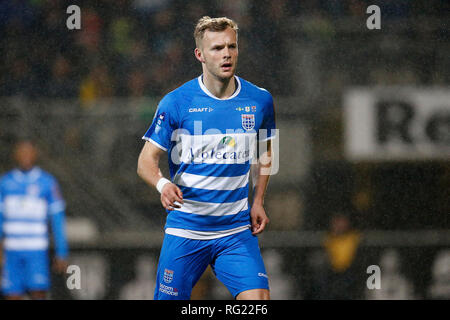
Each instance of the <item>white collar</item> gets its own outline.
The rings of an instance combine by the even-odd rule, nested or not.
[[[241,83],[238,77],[235,74],[234,77],[237,82],[237,87],[234,93],[230,97],[226,98],[219,98],[214,95],[207,89],[202,80],[202,76],[204,75],[200,75],[198,78],[198,81],[201,89],[209,96],[217,100],[229,100],[235,97],[240,93],[241,87]]]
[[[14,169],[13,174],[14,179],[17,181],[22,182],[25,180],[27,180],[29,182],[33,182],[37,180],[40,176],[41,174],[41,170],[40,168],[35,166],[36,167],[34,167],[25,173],[18,169]]]

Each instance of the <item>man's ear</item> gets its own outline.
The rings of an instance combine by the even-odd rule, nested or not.
[[[195,48],[194,52],[196,59],[202,63],[205,63],[205,61],[202,54],[201,50],[199,48]]]

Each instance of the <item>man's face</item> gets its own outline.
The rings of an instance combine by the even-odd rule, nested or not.
[[[16,146],[14,154],[17,163],[21,169],[28,170],[32,168],[35,164],[37,159],[37,151],[35,147],[29,142],[21,142]]]
[[[204,66],[204,70],[218,79],[223,80],[233,77],[237,66],[238,54],[237,38],[236,33],[232,28],[228,28],[223,31],[216,32],[207,30],[205,31],[200,47],[196,49],[196,56],[198,60],[202,62]]]

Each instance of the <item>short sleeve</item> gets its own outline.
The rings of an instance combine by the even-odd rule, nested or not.
[[[65,202],[62,196],[61,189],[56,179],[52,178],[50,181],[49,200],[48,198],[49,208],[49,213],[51,214],[55,214],[65,210]]]
[[[0,239],[2,238],[3,234],[3,222],[4,218],[3,217],[3,192],[2,179],[0,179]]]
[[[275,138],[276,134],[276,130],[274,104],[273,99],[271,94],[266,91],[267,95],[264,101],[263,118],[262,124],[260,128],[260,131],[258,136],[258,140],[261,141],[269,140]]]
[[[4,203],[3,197],[4,199],[3,192],[3,186],[2,179],[0,179],[0,220],[3,213],[3,205],[4,207],[3,201]]]
[[[156,111],[151,125],[145,134],[142,139],[146,140],[154,144],[165,151],[169,150],[171,143],[172,134],[178,127],[178,119],[176,102],[175,98],[172,94],[168,94],[161,100]]]

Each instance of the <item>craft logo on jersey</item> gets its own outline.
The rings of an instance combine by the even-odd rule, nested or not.
[[[242,122],[242,126],[246,131],[253,129],[255,125],[255,115],[253,114],[242,114],[241,116]]]
[[[189,113],[196,112],[212,112],[214,109],[210,107],[195,107],[193,108],[189,108]]]
[[[173,270],[165,269],[164,272],[164,277],[163,277],[165,282],[167,283],[171,283],[173,279],[174,272]]]

